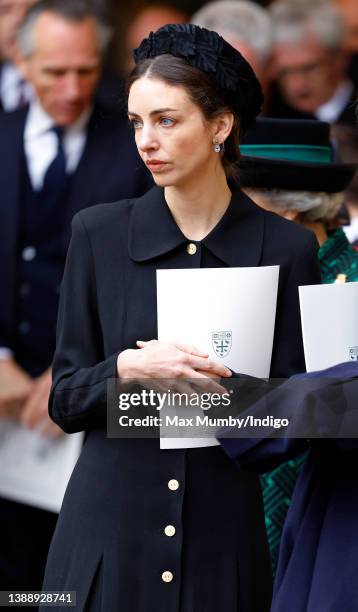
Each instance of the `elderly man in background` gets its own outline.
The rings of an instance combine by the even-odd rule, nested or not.
[[[31,88],[19,70],[16,66],[17,53],[16,36],[19,27],[25,15],[28,8],[33,4],[35,0],[0,0],[0,60],[2,63],[0,65],[0,110],[7,111],[11,111],[23,106],[30,100],[31,94]]]
[[[126,118],[118,114],[111,115],[94,102],[94,93],[100,73],[103,53],[108,39],[108,30],[91,10],[85,0],[41,0],[30,8],[18,32],[18,42],[22,58],[20,67],[34,90],[34,96],[28,108],[0,115],[0,190],[2,195],[0,205],[0,262],[0,416],[13,418],[29,428],[40,429],[43,434],[53,435],[57,433],[48,417],[47,404],[51,381],[50,367],[54,350],[59,286],[61,281],[70,234],[71,219],[79,209],[105,201],[117,200],[142,194],[152,183],[141,163]],[[1,536],[0,565],[0,583],[3,589],[40,589],[47,551],[57,515],[25,505],[0,499]]]
[[[265,91],[268,85],[268,67],[273,41],[273,30],[270,16],[267,11],[255,3],[248,0],[218,0],[205,5],[191,17],[191,23],[216,31],[245,57],[253,68]]]
[[[354,104],[357,96],[353,81],[348,77],[348,60],[343,48],[345,35],[344,23],[339,10],[330,0],[301,1],[291,0],[275,0],[269,7],[274,26],[273,73],[278,85],[278,96],[274,97],[267,114],[271,116],[287,118],[315,118],[332,124],[337,123],[356,124]]]

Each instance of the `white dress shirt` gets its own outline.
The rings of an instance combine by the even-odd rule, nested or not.
[[[56,156],[58,148],[58,144],[57,135],[50,129],[55,125],[53,120],[44,110],[37,100],[34,98],[30,105],[29,111],[26,120],[24,132],[24,148],[30,179],[33,187],[35,191],[40,191],[43,185],[45,175],[49,166]],[[66,169],[68,174],[75,172],[85,147],[87,136],[86,128],[93,108],[87,108],[77,121],[66,128],[64,134],[63,146],[66,158]],[[5,347],[0,347],[0,359],[7,359],[12,357],[12,351]]]
[[[11,63],[4,63],[1,69],[0,88],[0,96],[4,110],[7,111],[11,111],[16,110],[19,106],[19,101],[22,96],[24,102],[29,102],[33,97],[33,91],[31,85],[25,81],[20,71]]]
[[[55,124],[53,120],[44,110],[38,101],[34,100],[30,106],[26,121],[24,133],[24,150],[31,182],[35,191],[41,190],[46,172],[49,166],[56,156],[58,147],[58,142],[56,134],[51,129]],[[86,142],[87,135],[86,128],[92,109],[90,108],[84,111],[77,121],[66,128],[64,134],[63,146],[66,159],[66,170],[68,174],[73,173],[76,169],[83,152]]]
[[[343,226],[343,229],[346,235],[348,240],[352,243],[358,240],[358,216],[354,217],[352,217],[350,221],[350,225],[346,226]]]
[[[317,109],[314,114],[318,120],[330,123],[334,123],[338,118],[350,99],[353,89],[353,84],[349,81],[345,79],[337,88],[332,98]]]

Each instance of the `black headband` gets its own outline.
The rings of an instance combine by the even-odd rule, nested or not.
[[[160,28],[155,33],[151,32],[148,38],[144,39],[138,48],[133,51],[134,58],[136,65],[143,60],[164,54],[168,54],[185,59],[192,66],[209,74],[223,93],[228,104],[239,117],[242,134],[252,125],[262,106],[263,96],[260,84],[251,66],[240,53],[215,32],[192,24],[171,24]]]

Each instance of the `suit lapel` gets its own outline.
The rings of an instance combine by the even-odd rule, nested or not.
[[[0,150],[2,169],[0,175],[0,191],[1,223],[0,232],[4,234],[4,242],[7,244],[13,244],[16,239],[20,197],[20,190],[22,182],[23,146],[23,136],[25,123],[28,110],[22,110],[11,113],[7,113],[2,116],[1,127],[1,146]]]
[[[2,75],[3,65],[0,60],[0,90],[1,92],[1,87]],[[2,99],[0,94],[0,112],[3,112],[4,110]]]
[[[77,168],[72,178],[70,192],[67,207],[68,222],[70,222],[75,213],[94,202],[94,195],[98,189],[98,185],[102,185],[103,177],[101,173],[103,169],[102,156],[108,154],[107,149],[108,149],[107,134],[101,129],[96,129],[97,122],[100,119],[98,111],[94,111],[89,123],[87,133],[87,139],[85,147]]]
[[[1,263],[0,286],[0,296],[2,312],[2,316],[6,322],[6,328],[11,329],[10,319],[13,314],[13,301],[15,297],[16,265],[16,249],[18,234],[18,221],[22,179],[23,159],[23,135],[25,122],[27,114],[27,109],[4,114],[0,118],[0,130],[1,134],[0,149],[1,168],[0,175],[0,259]]]

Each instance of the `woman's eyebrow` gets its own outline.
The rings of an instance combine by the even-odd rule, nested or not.
[[[150,116],[152,116],[166,112],[178,112],[179,109],[170,108],[166,107],[168,108],[163,108],[154,110],[150,112]],[[136,113],[129,110],[128,111],[128,115],[130,115],[136,117],[140,117],[140,115]]]

